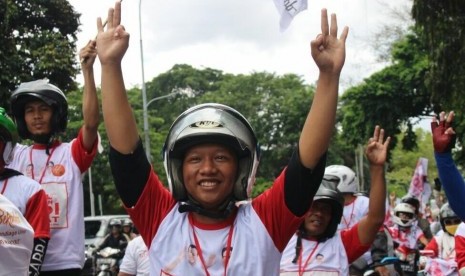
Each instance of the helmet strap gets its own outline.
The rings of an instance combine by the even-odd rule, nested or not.
[[[178,210],[180,213],[189,212],[194,212],[207,217],[217,219],[225,219],[229,217],[236,207],[235,202],[231,197],[227,198],[223,204],[221,204],[217,211],[210,211],[205,209],[199,204],[192,199],[191,196],[187,196],[190,198],[186,201],[179,201],[180,204]]]
[[[55,139],[54,135],[50,134],[40,134],[36,135],[31,135],[31,140],[38,144],[45,145],[46,147],[46,154],[49,155],[50,153],[50,149],[52,146]]]

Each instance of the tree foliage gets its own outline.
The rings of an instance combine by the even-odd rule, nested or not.
[[[397,147],[392,149],[392,160],[389,165],[390,169],[386,176],[386,179],[389,191],[396,191],[398,195],[402,196],[408,192],[409,187],[418,159],[421,157],[428,159],[428,180],[431,185],[435,184],[433,181],[437,176],[436,164],[433,153],[434,152],[432,142],[431,131],[426,131],[418,127],[414,132],[415,134],[417,147],[411,151],[405,151],[399,143]],[[398,136],[398,140],[403,140],[404,136],[408,133],[405,128]]]
[[[447,1],[430,1],[414,0],[412,15],[416,22],[416,27],[419,32],[423,33],[422,40],[426,48],[431,64],[430,71],[425,77],[428,88],[430,90],[434,104],[434,111],[437,113],[443,110],[455,110],[457,116],[455,120],[455,125],[458,135],[459,140],[463,142],[465,138],[465,115],[462,111],[465,103],[464,93],[465,89],[465,45],[465,6],[463,2],[459,0]],[[465,164],[465,155],[464,151],[457,152],[459,164]]]
[[[0,42],[1,46],[0,57],[0,104],[6,107],[11,92],[19,83],[36,79],[47,78],[63,90],[68,91],[78,88],[73,80],[78,70],[75,55],[76,34],[78,30],[80,16],[66,0],[6,0],[0,2],[1,23],[0,28]]]
[[[406,139],[413,137],[411,118],[429,114],[431,109],[429,92],[425,87],[423,79],[428,72],[429,64],[428,57],[417,34],[411,33],[394,45],[392,51],[392,64],[372,75],[359,85],[348,89],[341,98],[341,113],[340,120],[342,128],[342,135],[347,142],[353,146],[364,143],[366,138],[371,135],[375,125],[379,125],[385,129],[388,134],[394,137],[401,132],[401,128],[407,126],[408,134],[403,141],[405,149],[410,150],[415,148],[415,139]],[[397,140],[393,139],[392,146],[396,146]]]

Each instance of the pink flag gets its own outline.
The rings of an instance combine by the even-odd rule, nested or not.
[[[428,202],[432,193],[430,184],[426,181],[427,173],[428,159],[424,158],[419,158],[414,174],[411,181],[409,190],[408,194],[409,194],[419,199],[420,203],[420,213],[424,213],[426,205]]]
[[[411,181],[408,194],[409,194],[421,200],[425,191],[425,182],[427,174],[428,159],[420,157],[418,161]]]

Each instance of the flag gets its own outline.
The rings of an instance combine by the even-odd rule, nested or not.
[[[408,194],[417,198],[421,202],[420,211],[421,212],[428,200],[431,194],[431,188],[429,184],[426,180],[427,173],[428,159],[420,157],[417,163],[410,185]]]
[[[307,0],[274,0],[274,2],[276,6],[281,17],[280,22],[280,31],[282,32],[287,29],[293,19],[296,15],[302,11],[307,9]]]

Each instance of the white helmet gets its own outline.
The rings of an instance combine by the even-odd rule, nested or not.
[[[394,211],[393,222],[398,225],[404,227],[411,227],[416,218],[415,211],[415,210],[413,206],[407,203],[398,203],[394,209]],[[399,215],[402,213],[406,214],[411,218],[407,219],[401,219]]]
[[[337,189],[342,193],[348,193],[352,194],[356,193],[358,186],[358,180],[353,170],[346,166],[340,165],[332,165],[325,168],[324,178],[332,178],[329,176],[335,177],[339,179],[339,183],[337,185]]]
[[[251,194],[259,161],[260,151],[256,136],[251,126],[244,116],[234,109],[226,105],[211,103],[206,103],[195,106],[185,111],[175,120],[170,129],[165,142],[163,150],[164,165],[168,178],[169,188],[172,193],[174,198],[179,201],[185,201],[189,199],[182,178],[182,160],[185,153],[192,146],[203,143],[221,143],[232,149],[236,154],[238,158],[238,176],[233,191],[233,200],[238,201],[248,199]]]

